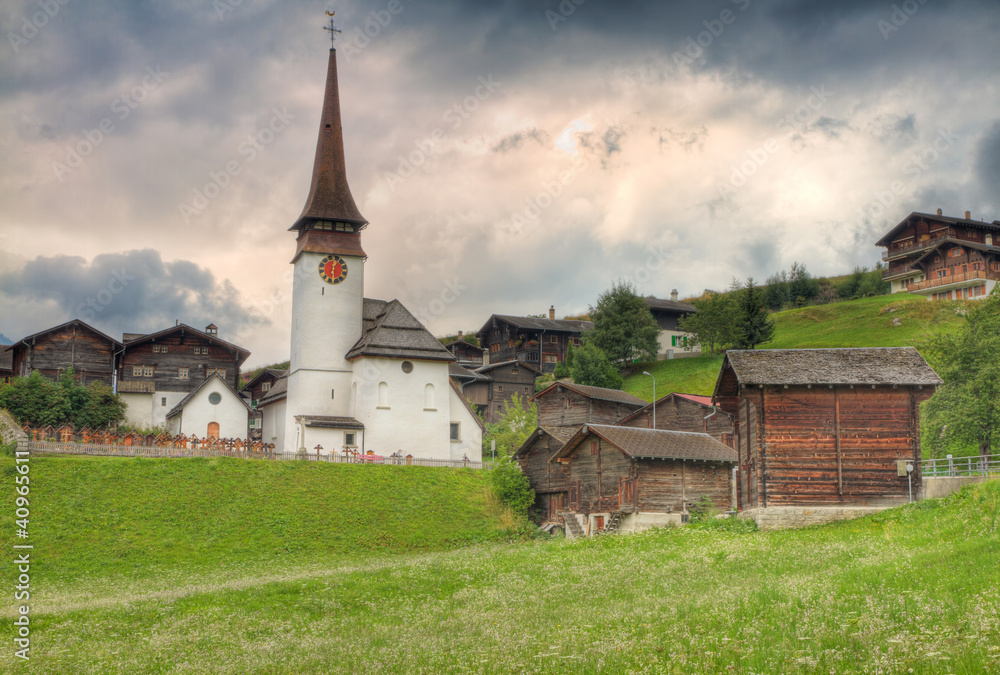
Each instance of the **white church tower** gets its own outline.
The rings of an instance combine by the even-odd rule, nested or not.
[[[352,394],[353,368],[346,356],[361,334],[364,296],[364,264],[366,257],[361,245],[360,231],[368,224],[357,208],[347,182],[337,74],[336,49],[330,48],[328,72],[310,191],[303,211],[290,230],[297,233],[296,253],[292,261],[294,269],[290,365],[287,377],[288,401],[296,403],[285,410],[284,451],[289,452],[303,449],[303,432],[295,416],[352,418]]]

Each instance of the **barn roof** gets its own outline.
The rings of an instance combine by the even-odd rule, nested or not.
[[[584,426],[554,455],[550,461],[566,458],[591,435],[596,435],[614,446],[627,455],[634,458],[673,459],[684,459],[706,461],[737,462],[736,451],[705,433],[700,433],[590,424]]]
[[[649,296],[644,298],[644,300],[648,307],[652,310],[666,311],[678,313],[696,313],[697,309],[693,304],[672,300],[661,299]]]
[[[167,413],[166,417],[169,419],[181,413],[186,405],[210,382],[214,379],[218,379],[249,411],[250,408],[245,399],[237,392],[222,378],[217,373],[213,373],[190,392]]]
[[[514,453],[515,457],[522,455],[531,448],[540,436],[547,435],[551,437],[561,444],[564,444],[572,438],[577,429],[568,427],[537,427]]]
[[[258,401],[258,408],[262,407],[275,402],[285,399],[287,396],[287,373],[277,379],[269,390]]]
[[[284,376],[287,372],[286,370],[270,368],[263,368],[257,375],[247,382],[241,389],[242,390],[252,388],[255,384],[266,376],[270,376],[276,379]]]
[[[487,373],[500,367],[514,365],[524,368],[533,372],[537,375],[542,375],[541,371],[536,367],[526,362],[515,360],[509,360],[507,361],[489,364],[476,369],[475,370],[476,373]]]
[[[398,300],[386,301],[365,298],[363,306],[363,335],[345,356],[349,360],[363,356],[422,360],[455,361],[454,355],[443,346]]]
[[[714,396],[738,394],[738,386],[761,385],[880,385],[929,386],[938,385],[943,382],[914,347],[891,347],[882,348],[791,349],[771,350],[731,350],[726,353],[716,384]]]
[[[59,325],[38,332],[28,336],[2,349],[12,351],[19,346],[27,346],[29,340],[73,325],[79,326],[93,333],[117,347],[121,349],[122,343],[115,339],[107,335],[78,319],[75,319]]]
[[[658,406],[665,402],[672,397],[680,398],[708,408],[712,407],[711,397],[678,393],[674,392],[659,399],[654,403],[648,404],[620,420],[615,425],[623,425],[637,418],[650,411],[654,405]]]
[[[642,407],[646,406],[647,402],[635,396],[619,390],[603,388],[558,381],[531,397],[529,401],[543,397],[554,391],[560,386],[587,398],[627,404]]]

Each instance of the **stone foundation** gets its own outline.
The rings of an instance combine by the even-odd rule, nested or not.
[[[739,518],[746,519],[753,519],[761,530],[771,530],[795,528],[824,523],[852,519],[868,515],[889,508],[895,505],[852,507],[832,507],[786,506],[749,509],[739,513]]]

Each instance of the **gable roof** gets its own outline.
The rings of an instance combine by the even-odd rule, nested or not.
[[[581,333],[593,328],[593,323],[589,321],[564,319],[560,320],[541,318],[493,314],[478,332],[480,334],[491,330],[495,320],[506,322],[519,329],[542,330],[549,332]]]
[[[912,212],[896,225],[886,234],[874,244],[877,246],[888,246],[891,242],[893,237],[901,230],[910,225],[911,219],[918,218],[925,221],[932,222],[937,222],[949,225],[953,225],[983,229],[994,231],[1000,231],[1000,221],[995,220],[991,223],[962,218],[955,218],[947,216],[917,212]]]
[[[943,382],[914,347],[891,347],[882,348],[790,349],[762,350],[731,350],[726,353],[716,384],[713,400],[720,395],[735,395],[739,385],[913,385],[932,386]]]
[[[533,372],[537,375],[541,375],[542,373],[540,369],[526,362],[515,360],[509,360],[504,362],[492,363],[478,368],[473,372],[480,373],[487,373],[497,368],[505,366],[515,365],[518,367],[522,367]]]
[[[484,353],[487,351],[485,348],[474,345],[463,340],[459,339],[460,340],[454,340],[444,345],[450,352],[452,347],[461,346],[465,348],[469,348],[477,351],[480,353]]]
[[[737,458],[736,451],[705,433],[686,432],[605,425],[588,424],[583,426],[549,461],[555,461],[569,456],[591,434],[596,435],[611,444],[629,457],[641,458],[736,462]]]
[[[945,237],[938,240],[935,245],[925,251],[910,263],[911,266],[924,261],[928,257],[938,252],[946,246],[958,246],[990,253],[995,253],[1000,250],[1000,245],[994,246],[964,240],[953,237]]]
[[[241,387],[241,391],[250,389],[254,386],[265,376],[271,376],[277,379],[285,375],[288,372],[285,370],[269,368],[265,368],[253,378]]]
[[[266,405],[285,399],[287,396],[287,371],[286,374],[278,378],[267,392],[258,401],[258,409]]]
[[[635,419],[650,411],[654,405],[658,406],[665,402],[670,398],[675,397],[689,401],[707,408],[712,408],[713,406],[711,397],[678,393],[674,392],[667,395],[659,399],[653,403],[648,404],[620,420],[616,422],[616,426],[622,425]],[[727,414],[720,411],[718,411],[722,414]]]
[[[563,387],[586,398],[608,401],[643,407],[647,405],[647,401],[622,391],[558,381],[528,399],[530,401],[543,397],[554,391],[559,387]]]
[[[687,303],[673,300],[659,299],[648,295],[644,300],[647,305],[652,310],[668,311],[678,313],[697,313],[697,309],[694,305]]]
[[[155,341],[163,337],[177,332],[184,333],[189,332],[194,334],[198,337],[229,350],[236,352],[238,356],[238,365],[242,365],[250,355],[250,351],[231,343],[217,337],[217,335],[209,334],[182,323],[157,332],[143,335],[128,340],[125,347],[130,348],[139,344],[150,341]]]
[[[455,361],[454,355],[443,346],[398,300],[386,301],[365,298],[363,306],[363,334],[346,355],[348,360],[364,356],[422,360]]]
[[[522,444],[513,454],[514,457],[521,456],[531,448],[540,436],[544,435],[548,435],[559,443],[564,444],[573,437],[577,429],[565,427],[537,427],[525,440]]]
[[[251,410],[245,399],[237,392],[222,378],[217,373],[213,373],[190,392],[167,413],[166,418],[171,418],[181,413],[186,405],[203,389],[214,379],[218,379],[233,395],[236,399],[240,401],[248,411]]]
[[[449,375],[451,378],[460,379],[471,381],[479,381],[488,382],[489,378],[483,375],[468,369],[456,363],[449,363]]]
[[[98,330],[78,319],[74,319],[64,323],[38,332],[28,336],[4,348],[7,351],[12,351],[19,346],[27,346],[28,341],[43,335],[74,325],[82,327],[90,331],[111,343],[118,348],[122,348],[122,343]]]

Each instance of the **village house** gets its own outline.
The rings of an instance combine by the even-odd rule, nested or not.
[[[263,368],[258,374],[245,383],[240,391],[240,395],[246,400],[251,409],[251,415],[249,425],[251,440],[261,440],[261,426],[262,414],[258,409],[259,401],[287,371],[270,368]]]
[[[14,376],[27,377],[33,372],[38,372],[49,379],[56,380],[65,370],[72,368],[77,381],[84,386],[96,381],[112,386],[122,350],[122,343],[77,319],[65,323],[28,336],[4,349],[11,354],[11,371]]]
[[[660,329],[658,341],[659,345],[657,359],[668,359],[701,355],[701,346],[689,340],[689,335],[684,331],[680,329],[679,322],[683,317],[697,312],[696,306],[687,303],[678,301],[678,292],[675,288],[671,293],[671,300],[659,299],[651,296],[644,299]]]
[[[469,401],[482,406],[481,410],[485,413],[485,422],[490,423],[499,422],[512,398],[517,394],[523,406],[535,394],[535,379],[542,374],[535,366],[519,361],[491,364],[477,369],[474,374],[488,378],[485,383],[478,382],[469,387],[470,392]],[[486,394],[485,402],[481,402],[483,390]]]
[[[230,439],[246,439],[247,435],[250,408],[246,402],[220,374],[211,374],[181,400],[166,415],[166,424],[168,432],[173,435],[195,435],[199,437],[211,439],[225,438]]]
[[[639,531],[653,527],[685,522],[693,504],[721,511],[735,510],[732,473],[737,459],[735,451],[707,434],[595,424],[583,425],[551,458],[550,463],[566,466],[567,476],[560,482],[568,486],[564,497],[549,494],[549,504],[566,503],[566,510],[562,512],[568,535],[589,535],[603,531]]]
[[[574,434],[576,429],[568,427],[537,427],[513,455],[535,493],[535,508],[542,522],[543,527],[553,523],[562,523],[562,518],[559,514],[568,507],[569,473],[565,464],[549,462],[553,457]]]
[[[150,334],[125,334],[117,375],[116,390],[127,404],[126,417],[131,424],[141,427],[164,426],[168,415],[183,399],[200,387],[210,376],[217,375],[235,392],[240,382],[239,369],[249,356],[249,351],[218,337],[218,328],[212,323],[202,331],[178,322],[175,326]],[[208,430],[195,430],[189,426],[189,432],[204,436]],[[247,431],[245,427],[237,437],[246,439]]]
[[[454,355],[459,366],[470,369],[476,369],[489,364],[489,354],[487,350],[478,346],[461,339],[463,333],[459,332],[459,339],[445,344],[445,348]]]
[[[735,418],[735,444],[739,460],[738,502],[741,510],[762,526],[777,527],[850,517],[871,508],[899,505],[917,494],[921,485],[920,464],[919,404],[932,395],[941,380],[914,348],[785,349],[781,350],[731,350],[726,353],[714,390],[713,402]],[[913,467],[909,484],[906,465]]]
[[[620,426],[706,433],[727,445],[733,446],[733,416],[712,406],[711,397],[677,393],[671,393],[655,402],[647,405],[617,422]]]
[[[947,217],[938,209],[936,215],[912,212],[879,240],[876,245],[887,249],[881,255],[887,266],[883,273],[883,279],[890,282],[892,293],[907,292],[926,296],[928,300],[976,299],[983,298],[991,292],[1000,278],[1000,221],[987,222],[972,220],[970,212],[966,211],[964,218]]]
[[[557,364],[564,361],[569,348],[580,346],[583,332],[593,328],[592,322],[579,320],[555,320],[555,307],[549,307],[548,318],[522,317],[493,314],[477,333],[480,345],[487,349],[489,362],[519,361],[532,364],[544,373],[552,372]]]
[[[539,417],[538,424],[542,428],[555,427],[571,427],[575,430],[584,424],[613,424],[648,404],[644,400],[622,391],[558,381],[528,399],[537,404]]]

